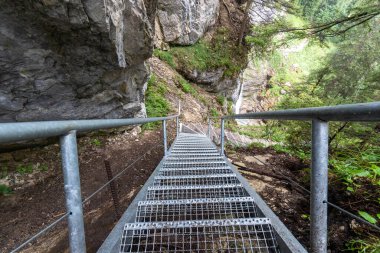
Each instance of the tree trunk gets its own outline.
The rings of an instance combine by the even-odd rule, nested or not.
[[[239,33],[238,41],[237,42],[237,46],[241,45],[243,38],[245,30],[246,32],[246,27],[248,22],[249,16],[249,11],[253,3],[253,0],[248,0],[247,3],[244,16]]]

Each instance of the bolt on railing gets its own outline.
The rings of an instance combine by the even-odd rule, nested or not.
[[[67,214],[61,217],[46,228],[43,229],[12,251],[16,252],[57,224],[67,216],[68,217],[69,237],[70,251],[74,253],[81,253],[86,252],[82,199],[81,193],[79,169],[77,143],[77,132],[83,132],[111,128],[115,128],[130,125],[135,125],[153,122],[162,121],[163,131],[164,155],[167,155],[167,139],[166,120],[176,119],[176,133],[178,136],[179,130],[180,103],[178,107],[179,114],[165,117],[145,118],[117,119],[72,120],[64,121],[19,122],[15,123],[0,123],[0,143],[8,143],[56,136],[60,136],[60,141],[62,161],[62,166],[64,178],[64,187],[65,193]]]
[[[311,228],[310,236],[311,240],[311,252],[316,253],[327,253],[327,209],[328,201],[328,134],[329,130],[328,121],[352,121],[363,122],[380,121],[380,102],[373,102],[371,103],[366,103],[332,106],[294,109],[274,111],[252,113],[232,115],[221,117],[221,127],[220,131],[221,135],[220,154],[224,156],[224,121],[234,119],[259,119],[282,120],[299,120],[303,121],[312,120],[312,158],[311,181],[310,210]],[[209,118],[209,130],[211,127],[210,116]]]

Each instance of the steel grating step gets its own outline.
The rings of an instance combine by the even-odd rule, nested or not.
[[[191,162],[164,162],[163,164],[163,168],[185,168],[204,167],[208,167],[208,168],[224,166],[226,165],[226,163],[223,159],[223,161],[215,161],[207,162],[209,161]]]
[[[169,168],[161,169],[158,173],[159,176],[189,176],[202,175],[223,174],[227,174],[232,173],[232,170],[228,167],[217,167],[213,168],[191,168],[175,169]]]
[[[169,200],[155,201],[140,201],[138,204],[138,208],[135,222],[146,222],[169,221],[203,220],[228,219],[249,218],[253,218],[257,217],[256,205],[251,197],[242,197],[240,198],[226,198],[204,199]]]
[[[195,221],[157,222],[137,223],[127,223],[124,228],[120,248],[120,252],[174,252],[188,253],[199,252],[205,253],[228,252],[265,252],[267,253],[272,252],[276,253],[279,252],[278,245],[274,232],[269,219],[263,218],[252,218],[250,219],[205,220]]]
[[[229,174],[218,174],[214,175],[192,176],[155,176],[153,186],[183,186],[204,185],[213,185],[232,184],[236,184],[240,181],[236,178],[236,174],[233,173]]]
[[[169,160],[173,158],[179,159],[177,158],[208,158],[206,157],[215,158],[223,157],[218,153],[194,153],[196,154],[190,153],[170,153],[172,154],[168,155],[166,160]]]
[[[208,163],[215,162],[225,162],[224,158],[220,157],[209,157],[191,158],[184,158],[168,157],[165,162],[166,163],[197,163],[202,162],[200,163],[206,162],[210,162]]]
[[[155,186],[149,187],[147,193],[146,200],[166,200],[187,199],[210,198],[219,198],[242,197],[248,197],[249,195],[245,189],[241,184],[228,184],[228,185],[194,186]]]
[[[188,134],[180,133],[172,146],[170,152],[163,161],[146,191],[145,201],[138,201],[134,223],[127,223],[124,228],[119,252],[146,252],[211,253],[244,252],[280,252],[272,226],[269,219],[258,217],[258,209],[254,200],[241,183],[232,169],[208,137],[198,134]]]
[[[221,153],[217,150],[205,150],[201,151],[197,150],[172,150],[170,154],[172,155],[173,154],[214,154],[216,155]]]

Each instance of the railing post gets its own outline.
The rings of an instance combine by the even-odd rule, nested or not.
[[[211,138],[211,120],[212,119],[208,118],[208,137]]]
[[[327,205],[326,201],[328,200],[328,128],[328,122],[315,119],[312,122],[312,160],[311,183],[311,197],[310,202],[311,216],[310,214],[311,222],[311,253],[327,253]]]
[[[179,133],[179,126],[180,128],[179,123],[179,117],[180,116],[176,117],[176,134],[178,137]]]
[[[164,156],[168,155],[167,154],[167,140],[166,125],[166,120],[163,120],[162,122],[163,134],[164,150]]]
[[[220,136],[221,140],[221,144],[220,155],[224,155],[224,119],[221,119],[221,138]]]
[[[64,185],[66,200],[66,206],[67,210],[70,214],[68,218],[69,235],[70,251],[73,253],[81,253],[86,252],[84,225],[82,204],[78,158],[76,131],[70,131],[70,132],[60,137],[60,141],[62,162],[64,181]]]
[[[179,100],[178,102],[178,117],[176,119],[176,127],[177,133],[176,133],[178,137],[180,130],[180,126],[179,117],[181,113],[181,105]]]

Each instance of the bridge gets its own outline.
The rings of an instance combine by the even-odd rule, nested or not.
[[[64,219],[68,219],[70,246],[71,252],[86,252],[83,216],[76,137],[77,132],[81,132],[161,121],[163,129],[164,157],[100,248],[98,253],[113,252],[300,252],[307,252],[304,248],[230,162],[224,156],[224,124],[226,120],[250,118],[261,119],[292,120],[312,120],[312,161],[311,184],[311,252],[327,252],[327,206],[335,206],[328,202],[327,190],[328,154],[328,121],[380,121],[380,102],[371,103],[265,112],[221,117],[220,147],[215,146],[208,135],[180,131],[179,115],[157,118],[135,119],[86,120],[9,123],[0,123],[0,143],[6,143],[55,136],[60,136],[63,172],[64,176],[67,213],[16,248],[12,252],[18,251]],[[166,121],[175,119],[177,123],[177,136],[171,148],[167,148]],[[376,229],[380,228],[356,216],[355,218]]]

